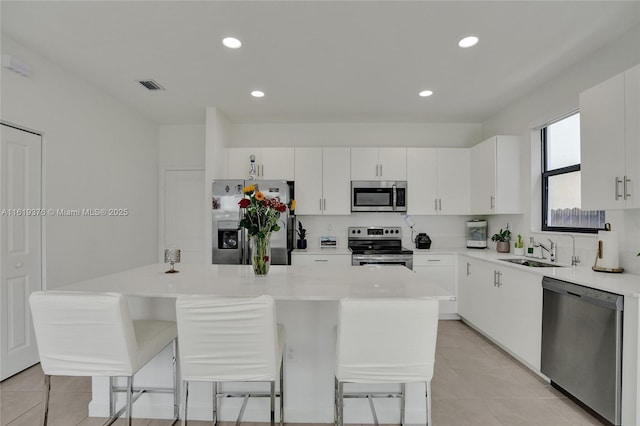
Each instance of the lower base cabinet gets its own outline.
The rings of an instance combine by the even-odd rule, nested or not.
[[[418,275],[418,279],[422,281],[437,285],[443,289],[450,291],[453,295],[457,295],[455,283],[455,267],[456,255],[450,255],[420,254],[414,251],[413,264],[413,270]],[[441,300],[439,308],[440,310],[440,318],[457,318],[458,307],[457,306],[457,301],[447,301]]]
[[[464,256],[460,256],[458,270],[458,311],[460,316],[476,327],[482,332],[533,368],[539,372],[540,367],[542,316],[542,276]]]

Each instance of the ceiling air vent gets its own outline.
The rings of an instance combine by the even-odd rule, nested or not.
[[[139,83],[149,90],[153,91],[158,90],[165,90],[164,88],[155,81],[153,80],[140,80]]]

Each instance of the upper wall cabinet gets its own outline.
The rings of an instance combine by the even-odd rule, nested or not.
[[[581,208],[587,210],[640,208],[638,185],[640,162],[640,110],[639,106],[640,88],[640,64],[599,84],[580,94],[581,150]]]
[[[469,150],[464,148],[407,148],[408,213],[416,215],[464,215],[469,214]]]
[[[294,180],[294,148],[288,148],[230,148],[227,150],[228,158],[228,179],[249,179],[250,167],[250,156],[255,155],[255,178],[261,180]]]
[[[350,215],[350,149],[346,147],[326,147],[324,148],[295,148],[295,184],[296,214],[301,215]]]
[[[494,136],[472,147],[470,154],[470,214],[510,214],[521,213],[520,200],[520,151],[521,139],[516,136]]]
[[[376,180],[391,181],[395,180],[402,181],[407,180],[406,148],[371,148],[351,147],[351,180]]]

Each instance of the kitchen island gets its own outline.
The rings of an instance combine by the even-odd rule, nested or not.
[[[199,265],[177,264],[178,273],[165,275],[168,265],[154,264],[65,286],[57,290],[72,291],[119,292],[128,296],[133,317],[175,320],[175,297],[190,294],[251,297],[266,294],[276,298],[278,322],[286,327],[285,378],[285,422],[333,423],[333,390],[334,328],[337,323],[338,300],[348,297],[388,298],[393,297],[451,299],[455,295],[434,285],[419,282],[413,272],[401,266],[331,266],[271,266],[268,276],[256,277],[250,266],[232,265]],[[170,365],[171,351],[167,349],[136,375],[137,384],[168,385],[171,379]],[[146,418],[171,418],[172,404],[168,395],[150,394],[142,397],[134,407],[134,416]],[[189,418],[196,420],[211,420],[211,384],[195,383],[190,387]],[[407,385],[407,406],[406,419],[408,423],[425,423],[424,385]],[[93,378],[93,399],[88,410],[91,417],[108,417],[108,379]],[[351,400],[345,413],[345,421],[349,423],[371,423],[371,417],[367,401]],[[381,423],[396,423],[400,415],[398,400],[376,400]],[[268,421],[268,400],[258,399],[249,402],[243,419],[247,421]],[[221,421],[235,420],[241,401],[223,400],[221,404]],[[380,388],[396,391],[396,386],[387,386]]]

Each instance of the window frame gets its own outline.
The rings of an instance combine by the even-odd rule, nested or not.
[[[568,233],[574,233],[595,234],[600,230],[605,229],[603,228],[566,227],[548,226],[548,210],[549,196],[548,192],[549,188],[549,178],[555,176],[576,172],[581,170],[581,163],[547,171],[547,163],[548,159],[547,152],[547,128],[554,123],[549,123],[540,129],[541,153],[541,162],[542,208],[541,214],[542,222],[541,230],[544,231]],[[579,111],[557,120],[556,122],[569,117],[572,115],[579,114]]]

